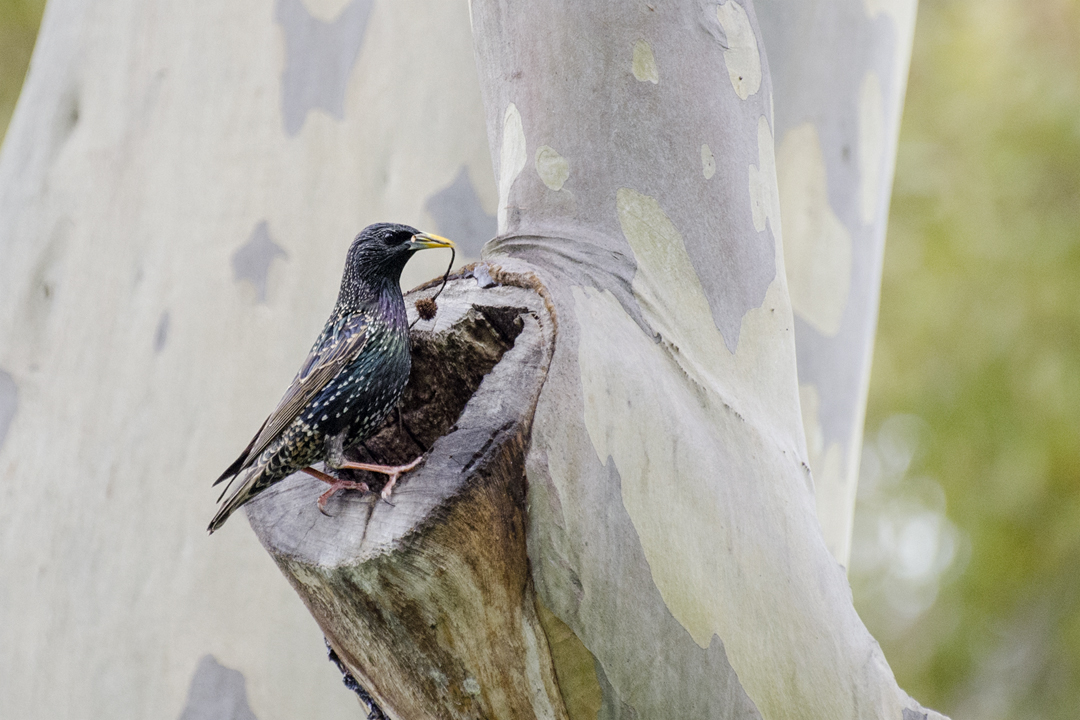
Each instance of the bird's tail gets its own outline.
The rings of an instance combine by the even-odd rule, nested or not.
[[[233,512],[253,498],[269,485],[265,478],[265,467],[257,467],[252,469],[232,491],[218,510],[208,526],[208,533],[212,533],[221,527]],[[239,479],[234,477],[222,494],[229,493],[230,488]]]

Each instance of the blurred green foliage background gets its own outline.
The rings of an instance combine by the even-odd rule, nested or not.
[[[45,0],[0,0],[0,139],[4,136],[17,100],[28,65],[45,4]]]
[[[923,703],[963,720],[1080,718],[1080,0],[921,0],[892,204],[851,574],[858,610],[881,643],[902,687]],[[5,131],[23,80],[45,1],[0,0],[0,137]]]
[[[881,519],[941,507],[947,519],[937,588],[918,576],[919,563],[890,563],[854,553],[851,573],[858,610],[882,645],[902,687],[926,705],[951,714],[955,719],[1080,718],[1080,3],[1076,0],[921,0],[886,245],[881,309],[872,374],[855,543],[863,549],[908,527],[934,532],[931,514],[909,526]],[[922,581],[924,595],[896,603],[905,581]]]

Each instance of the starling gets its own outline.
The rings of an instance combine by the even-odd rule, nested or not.
[[[384,466],[346,461],[344,450],[370,437],[398,402],[408,379],[411,363],[405,307],[399,280],[405,264],[416,251],[428,248],[453,248],[452,241],[399,224],[375,224],[364,229],[354,240],[348,252],[337,302],[324,328],[288,390],[241,455],[213,484],[230,479],[222,497],[237,483],[208,526],[210,534],[221,526],[231,513],[277,481],[301,470],[331,485],[319,499],[319,508],[325,512],[325,502],[340,489],[368,490],[366,484],[341,480],[308,466],[321,460],[332,469],[360,469],[389,475],[381,495],[386,499],[399,476],[418,465],[422,457],[404,466]]]

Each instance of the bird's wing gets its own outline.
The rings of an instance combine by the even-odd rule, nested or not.
[[[253,462],[339,372],[360,353],[370,337],[370,328],[367,318],[358,314],[340,320],[322,334],[288,389],[239,458],[215,481],[214,486],[230,477],[237,475]]]

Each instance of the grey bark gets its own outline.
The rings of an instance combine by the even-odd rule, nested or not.
[[[332,307],[348,243],[366,223],[395,220],[457,239],[474,261],[485,237],[461,238],[455,228],[494,224],[495,200],[466,5],[458,0],[367,3],[362,0],[303,0],[299,3],[133,3],[126,0],[50,0],[31,67],[0,154],[0,426],[0,575],[0,718],[179,718],[205,655],[243,675],[251,712],[261,720],[355,718],[357,703],[325,656],[324,636],[241,518],[207,541],[204,530],[217,496],[209,487],[280,397]],[[347,24],[362,4],[369,6],[359,51],[304,29]],[[305,99],[288,80],[292,71],[324,67],[329,60],[343,63],[347,73],[307,78],[322,87]],[[408,267],[403,281],[409,287],[445,271],[445,259],[419,255]],[[303,113],[298,132],[288,119]]]
[[[775,101],[775,134],[785,261],[792,300],[802,411],[810,461],[814,472],[817,513],[829,548],[844,566],[848,563],[871,358],[876,325],[882,261],[890,194],[915,20],[916,0],[902,0],[824,3],[795,0],[765,0],[757,4],[763,39],[768,51]]]

